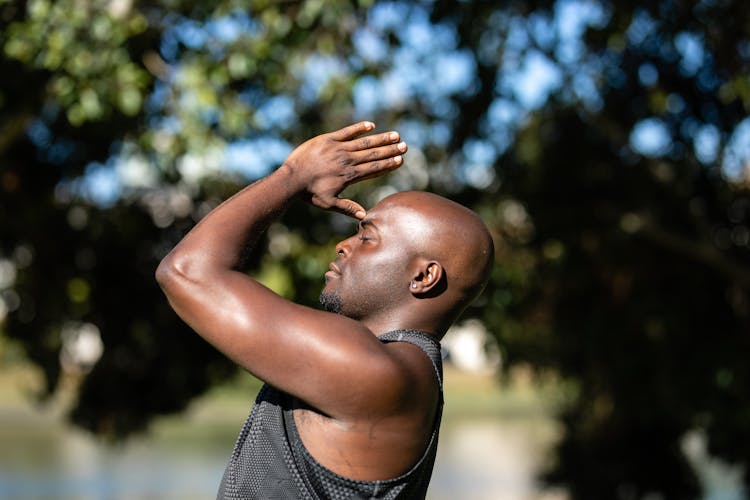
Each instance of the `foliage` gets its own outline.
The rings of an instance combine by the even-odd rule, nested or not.
[[[104,434],[121,436],[144,427],[154,414],[180,410],[197,394],[231,374],[231,366],[189,332],[168,309],[151,277],[159,258],[210,208],[247,180],[265,174],[297,141],[364,117],[400,131],[410,144],[406,165],[387,179],[352,188],[353,195],[370,203],[394,189],[431,189],[473,207],[487,220],[497,239],[496,265],[487,291],[467,316],[479,316],[500,341],[508,363],[527,362],[577,383],[579,397],[563,416],[567,431],[551,481],[565,483],[576,498],[639,498],[654,492],[668,498],[694,498],[699,485],[679,446],[687,431],[704,431],[712,453],[731,462],[747,464],[750,445],[750,406],[747,402],[750,300],[748,175],[750,15],[740,2],[660,0],[638,6],[621,1],[452,2],[320,2],[225,1],[207,5],[181,0],[92,2],[0,1],[0,69],[3,73],[0,116],[0,272],[6,331],[44,371],[50,393],[61,378],[59,354],[66,325],[82,321],[99,327],[105,354],[83,379],[73,421]],[[349,221],[294,205],[249,262],[250,271],[290,298],[313,305],[333,239],[350,230]]]
[[[72,418],[76,423],[115,438],[143,428],[155,414],[180,410],[197,394],[231,374],[233,368],[178,321],[152,279],[157,262],[199,218],[239,186],[238,174],[218,175],[216,160],[227,141],[241,136],[264,136],[270,109],[261,109],[274,95],[300,95],[298,75],[310,54],[320,57],[347,42],[347,26],[338,24],[355,13],[355,6],[342,4],[335,17],[319,3],[295,4],[250,3],[243,12],[230,2],[209,9],[192,2],[158,2],[154,3],[46,1],[0,3],[2,67],[5,76],[0,97],[4,105],[0,114],[2,179],[0,256],[12,276],[2,291],[7,335],[20,341],[30,359],[44,369],[47,395],[57,388],[61,375],[60,355],[65,329],[77,324],[94,324],[103,336],[104,355],[84,379]],[[309,134],[311,123],[318,128],[343,121],[334,114],[328,123],[315,109],[316,103],[304,101],[297,106],[303,116],[310,112],[315,120],[284,122],[283,132],[296,140]],[[335,81],[326,90],[329,102],[336,101]]]

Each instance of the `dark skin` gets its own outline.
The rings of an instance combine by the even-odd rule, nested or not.
[[[209,214],[162,261],[155,275],[175,311],[202,337],[255,376],[296,399],[295,420],[304,446],[322,465],[343,476],[360,480],[381,480],[395,477],[409,470],[423,455],[432,431],[439,391],[433,365],[418,347],[402,342],[382,344],[376,336],[395,329],[419,329],[441,337],[463,308],[484,285],[491,261],[492,243],[485,227],[472,212],[447,200],[427,193],[400,193],[385,199],[368,212],[355,201],[337,198],[339,193],[351,183],[382,175],[399,167],[407,147],[395,131],[364,136],[375,128],[371,122],[361,122],[332,133],[318,136],[300,145],[274,173],[240,191]],[[358,233],[336,245],[337,257],[326,277],[325,293],[341,299],[341,315],[304,307],[284,299],[238,270],[243,254],[293,199],[301,197],[320,208],[334,210],[361,220]]]

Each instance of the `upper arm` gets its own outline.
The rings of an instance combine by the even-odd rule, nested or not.
[[[213,270],[206,278],[183,272],[173,265],[171,270],[157,272],[159,280],[176,312],[198,333],[223,353],[256,376],[277,388],[299,398],[334,418],[355,418],[361,415],[397,410],[408,382],[408,371],[367,328],[358,322],[342,316],[305,307],[286,300],[242,273],[229,270]]]

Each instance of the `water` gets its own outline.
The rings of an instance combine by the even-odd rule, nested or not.
[[[0,498],[9,500],[28,499],[98,500],[103,499],[213,499],[244,415],[229,426],[224,418],[213,422],[210,409],[202,409],[203,415],[188,415],[158,427],[152,436],[132,440],[121,446],[107,446],[88,435],[28,409],[0,407]],[[445,417],[429,500],[524,500],[565,498],[540,491],[533,478],[535,473],[544,463],[544,457],[555,434],[554,424],[543,418],[519,419],[455,416],[449,414]]]
[[[214,498],[227,460],[252,399],[245,387],[240,389],[240,394],[208,397],[199,401],[185,414],[158,421],[150,435],[133,439],[120,446],[107,446],[82,431],[71,428],[49,413],[33,409],[19,391],[17,374],[9,378],[0,369],[0,500],[58,499],[63,500],[185,500]],[[539,401],[549,397],[540,395],[538,390],[500,392],[493,378],[465,378],[455,372],[446,375],[446,411],[428,500],[568,500],[565,490],[544,490],[534,479],[549,464],[554,444],[561,434],[560,426]],[[700,433],[690,433],[683,442],[683,449],[705,487],[704,500],[748,500],[747,492],[742,486],[743,469],[723,463],[707,455],[705,439]]]
[[[5,410],[2,420],[0,466],[0,499],[113,499],[210,498],[214,496],[226,457],[218,447],[208,446],[201,435],[192,440],[179,440],[158,436],[133,440],[124,445],[114,447],[105,445],[86,434],[63,425],[54,420],[27,413],[10,413]]]

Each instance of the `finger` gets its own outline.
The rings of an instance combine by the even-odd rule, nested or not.
[[[408,148],[405,142],[401,142],[399,143],[370,149],[366,151],[356,153],[352,153],[352,164],[360,164],[385,159],[398,156],[406,152]]]
[[[394,131],[381,134],[372,135],[348,141],[345,145],[346,149],[350,151],[361,151],[395,143],[399,141],[400,137],[399,133]]]
[[[357,203],[349,199],[335,198],[332,203],[330,209],[348,216],[359,219],[363,219],[365,217],[366,213],[365,209]]]
[[[358,182],[377,177],[397,169],[403,164],[403,159],[400,155],[383,160],[365,163],[357,166],[357,171],[356,180],[351,182]]]
[[[375,123],[368,121],[362,121],[343,128],[330,134],[331,138],[338,141],[347,141],[372,130],[375,128]]]

